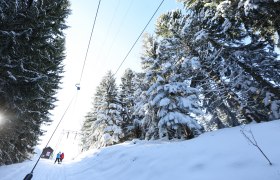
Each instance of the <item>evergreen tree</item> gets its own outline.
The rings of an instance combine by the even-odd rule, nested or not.
[[[111,71],[109,71],[103,79],[98,87],[98,90],[94,100],[94,106],[92,114],[95,114],[93,119],[91,128],[92,134],[90,135],[91,147],[97,147],[97,148],[123,142],[124,134],[122,127],[123,127],[123,120],[121,116],[121,112],[122,108],[119,99],[118,94],[118,90],[116,85],[115,80]]]
[[[147,91],[148,101],[147,106],[151,114],[147,113],[144,119],[145,124],[152,124],[152,128],[147,131],[146,138],[156,138],[155,134],[160,137],[177,138],[191,138],[201,133],[201,127],[194,118],[189,115],[192,114],[198,113],[198,106],[197,104],[198,100],[195,94],[195,89],[188,86],[186,82],[188,76],[182,69],[181,63],[183,56],[183,49],[179,39],[174,37],[173,31],[177,31],[180,29],[178,21],[182,17],[180,11],[175,11],[162,16],[157,23],[157,35],[164,37],[160,41],[153,57],[157,57],[154,60],[156,66],[150,66],[146,74],[150,75],[152,71],[156,75],[151,82],[150,88]],[[150,56],[151,52],[146,54],[149,61],[153,60]],[[152,131],[153,136],[149,136]]]
[[[64,42],[65,38],[62,31],[66,28],[65,20],[69,13],[69,2],[66,0],[44,1],[40,0],[28,3],[24,1],[13,1],[5,0],[0,2],[0,51],[1,57],[0,70],[0,82],[1,86],[0,91],[0,95],[1,113],[6,119],[5,123],[0,131],[0,164],[7,164],[24,161],[33,151],[33,147],[37,144],[39,137],[43,133],[40,127],[43,123],[50,123],[49,115],[49,111],[54,108],[56,90],[59,88],[59,84],[63,70],[62,60],[65,58],[64,51]]]
[[[123,126],[125,137],[125,139],[133,139],[135,136],[135,129],[133,119],[135,118],[133,117],[134,111],[134,107],[135,101],[134,103],[135,96],[134,98],[135,86],[133,80],[135,76],[135,74],[131,69],[127,69],[124,74],[121,78],[120,91],[120,101],[122,105],[122,112],[121,114],[123,118]]]
[[[133,116],[135,137],[136,138],[144,139],[145,135],[143,128],[142,121],[145,116],[145,103],[147,102],[147,98],[146,93],[145,93],[148,88],[147,84],[143,83],[145,74],[143,73],[136,73],[133,79],[133,83],[135,87],[135,90],[133,95],[134,97]]]
[[[158,43],[154,37],[149,35],[150,34],[145,34],[143,41],[143,50],[142,54],[141,61],[142,68],[144,71],[145,76],[142,83],[143,85],[144,83],[147,88],[147,90],[143,93],[143,97],[144,97],[141,104],[143,104],[142,108],[145,113],[141,124],[141,128],[144,134],[143,135],[145,139],[158,139],[159,137],[158,127],[157,125],[158,119],[156,115],[157,109],[153,108],[152,107],[149,101],[149,97],[150,97],[148,90],[156,81],[157,76],[159,72],[157,72],[157,70],[160,66],[160,62],[157,58],[157,53]]]
[[[96,120],[96,115],[94,110],[90,111],[92,112],[88,112],[83,123],[81,130],[82,137],[81,140],[81,146],[83,150],[88,150],[91,146],[93,142],[94,141],[92,136],[93,134],[92,126]]]
[[[215,83],[210,87],[217,87],[220,94],[219,97],[223,97],[221,106],[212,108],[229,115],[227,115],[231,120],[230,126],[238,125],[245,118],[247,122],[254,120],[258,122],[264,120],[273,119],[278,116],[277,110],[272,113],[272,109],[279,109],[278,98],[279,90],[277,86],[279,79],[277,72],[279,64],[273,51],[274,44],[267,37],[263,39],[261,31],[265,31],[269,32],[269,29],[258,26],[259,32],[255,31],[256,27],[253,27],[254,21],[250,13],[254,14],[254,10],[250,10],[250,8],[243,6],[242,1],[219,1],[210,3],[207,1],[192,1],[190,2],[185,2],[187,8],[192,12],[187,21],[192,23],[196,20],[198,25],[186,26],[185,30],[185,34],[188,38],[192,50],[197,53],[202,64],[201,69],[209,76],[209,81]],[[270,99],[272,103],[261,103],[262,99],[266,100]],[[241,81],[246,79],[246,85]],[[190,37],[189,34],[193,34],[194,38]],[[280,3],[274,2],[275,6]],[[238,121],[236,121],[238,116],[240,116]],[[211,92],[211,89],[206,90]],[[266,2],[271,4],[273,2]],[[267,69],[274,69],[272,71]]]

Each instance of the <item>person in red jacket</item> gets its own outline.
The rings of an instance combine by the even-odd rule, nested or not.
[[[64,158],[64,153],[62,152],[60,156],[60,164]]]

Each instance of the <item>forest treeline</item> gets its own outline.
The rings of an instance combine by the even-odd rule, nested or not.
[[[121,82],[118,86],[111,70],[104,77],[97,88],[93,98],[92,108],[86,115],[82,129],[82,144],[84,149],[97,148],[119,143],[137,138],[149,140],[156,139],[191,139],[207,131],[236,126],[249,123],[275,120],[280,118],[280,59],[279,55],[280,41],[280,2],[275,0],[262,1],[228,0],[211,1],[207,0],[180,0],[184,5],[184,9],[174,10],[161,15],[157,21],[154,34],[146,34],[143,38],[143,47],[141,57],[142,72],[137,72],[127,69],[121,78]]]

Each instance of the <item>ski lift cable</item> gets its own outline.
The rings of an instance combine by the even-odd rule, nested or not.
[[[47,143],[45,147],[46,148],[51,140],[53,136],[58,128],[64,117],[67,112],[73,101],[77,95],[77,92],[72,98],[63,114],[60,120],[52,134]],[[33,172],[37,165],[40,160],[41,156],[42,155],[40,155],[33,168],[29,174],[33,174]]]
[[[147,27],[150,23],[154,17],[156,13],[157,13],[164,1],[164,0],[161,1],[161,2],[151,17],[146,25],[143,29],[142,31],[134,43],[130,49],[121,63],[117,69],[113,76],[115,76],[120,68],[123,64],[124,62],[127,58],[138,41],[146,29]]]
[[[54,149],[58,149],[58,145],[59,145],[62,139],[64,134],[63,133],[62,131],[60,135],[60,136],[56,144]]]
[[[117,5],[114,10],[113,15],[110,22],[108,27],[107,30],[105,37],[102,42],[103,43],[99,43],[102,45],[99,46],[99,50],[97,50],[98,54],[97,53],[97,58],[95,59],[100,59],[101,54],[104,52],[104,46],[106,43],[109,36],[109,33],[112,28],[111,28],[116,17],[117,11],[119,10],[120,0],[118,0]],[[107,51],[106,49],[106,55],[107,53],[108,49]]]
[[[130,10],[132,6],[132,5],[134,2],[135,1],[131,0],[129,5],[125,12],[123,18],[122,16],[121,21],[118,27],[116,28],[117,30],[109,47],[106,52],[107,52],[104,59],[106,59],[103,61],[107,62],[107,60],[110,54],[111,54],[111,50],[114,45],[119,34],[127,17],[128,13]]]
[[[96,21],[98,15],[99,9],[101,2],[101,0],[99,0],[98,6],[96,12],[93,24],[89,41],[83,65],[79,81],[80,82],[75,85],[77,88],[77,90],[80,90],[80,85],[82,78],[85,66],[90,45]],[[118,68],[114,75],[116,74],[124,62],[125,61],[140,38],[151,21],[163,3],[165,1],[163,0],[161,2],[152,16],[134,43],[121,63]],[[57,130],[65,115],[68,110],[74,99],[77,95],[77,93],[76,93],[71,100],[63,114],[60,120],[52,134],[47,143],[45,147],[46,148],[51,140],[56,131]],[[37,165],[41,158],[41,155],[40,155],[34,166],[29,174],[26,175],[26,177],[28,177],[31,179],[33,175],[33,173]],[[30,175],[32,176],[29,176]]]
[[[101,1],[102,0],[99,0],[99,1],[96,12],[92,28],[91,33],[88,44],[85,57],[81,73],[79,81],[78,85],[79,83],[80,85],[82,78],[83,74],[85,66],[85,65],[87,58],[88,53],[91,42],[92,37],[96,22],[98,14]]]
[[[80,82],[75,85],[77,89],[77,90],[76,94],[73,96],[71,100],[63,114],[60,120],[52,134],[47,143],[45,147],[46,148],[51,140],[56,131],[63,119],[65,115],[73,101],[76,96],[77,98],[77,93],[79,89],[80,91],[80,85],[83,74],[86,61],[90,45],[96,21],[99,10],[100,5],[101,1],[102,0],[99,0],[99,1],[96,12],[93,24],[89,41],[85,57],[81,73],[79,81]],[[33,175],[33,172],[37,165],[40,160],[41,156],[42,155],[40,155],[35,164],[30,173],[26,175],[24,179],[31,179]]]

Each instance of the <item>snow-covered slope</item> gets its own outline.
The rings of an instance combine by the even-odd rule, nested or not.
[[[197,138],[191,140],[178,142],[156,141],[137,141],[129,142],[101,149],[83,153],[74,160],[65,162],[62,164],[53,164],[54,161],[42,159],[39,163],[34,172],[33,179],[38,180],[143,180],[162,180],[179,179],[202,180],[280,180],[280,120],[266,123],[246,125],[246,129],[252,131],[259,145],[274,165],[270,166],[257,148],[251,145],[240,132],[240,127],[225,129],[213,132],[203,134]],[[0,180],[18,180],[23,179],[26,174],[30,172],[36,160],[13,165],[0,167]]]

